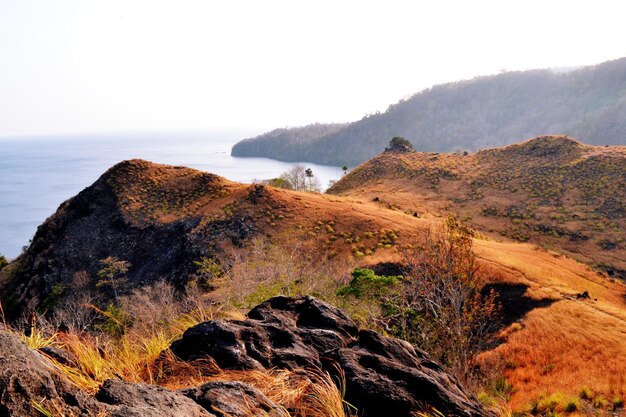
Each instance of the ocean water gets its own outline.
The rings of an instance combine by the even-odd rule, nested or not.
[[[110,167],[124,159],[139,158],[160,163],[186,166],[220,175],[231,180],[247,183],[260,179],[275,178],[294,165],[266,158],[238,158],[230,156],[231,146],[246,135],[230,132],[226,133],[185,133],[117,135],[0,139],[0,253],[8,258],[16,257],[33,236],[37,228],[46,218],[54,213],[60,204],[94,182]],[[302,162],[305,166],[312,169],[324,188],[328,185],[329,181],[339,179],[342,174],[341,168]]]

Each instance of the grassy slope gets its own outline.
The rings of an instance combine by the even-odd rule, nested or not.
[[[438,216],[455,215],[491,237],[505,237],[519,241],[527,241],[563,251],[583,261],[611,265],[619,270],[626,270],[626,242],[623,231],[626,226],[626,147],[599,147],[583,145],[571,139],[560,137],[541,137],[518,145],[483,151],[467,156],[448,154],[418,153],[383,153],[359,167],[330,189],[330,193],[371,201],[377,198],[380,204],[423,215]]]
[[[528,284],[527,294],[530,298],[555,300],[548,306],[534,309],[521,322],[522,326],[513,325],[502,333],[506,342],[488,354],[501,353],[511,365],[505,374],[516,389],[512,398],[512,406],[517,409],[525,407],[542,394],[561,392],[575,397],[581,389],[589,388],[610,399],[617,395],[623,397],[626,392],[625,371],[626,337],[626,286],[619,281],[607,280],[580,263],[554,252],[542,250],[533,245],[479,240],[475,246],[479,256],[502,282]],[[588,291],[591,299],[576,299],[576,294]]]
[[[623,240],[626,220],[618,211],[626,203],[626,148],[585,146],[566,138],[546,137],[505,148],[490,150],[467,156],[418,153],[383,153],[357,168],[331,189],[331,193],[381,207],[406,218],[407,214],[416,214],[422,219],[439,219],[451,214],[466,219],[471,226],[481,231],[487,237],[475,241],[475,248],[485,267],[496,282],[528,285],[525,296],[537,300],[550,301],[528,313],[521,323],[503,332],[504,343],[493,351],[505,356],[510,366],[505,373],[515,388],[511,403],[517,410],[546,393],[561,392],[575,397],[582,388],[590,388],[609,399],[626,393],[626,365],[623,360],[626,354],[626,287],[619,281],[597,272],[572,258],[584,261],[608,263],[626,270],[626,247]],[[618,247],[610,250],[603,250],[599,244],[602,240],[615,241]],[[576,294],[588,291],[591,299],[576,299]],[[576,232],[589,238],[578,241]],[[542,230],[536,230],[539,224],[548,225]],[[558,230],[558,238],[550,231]]]

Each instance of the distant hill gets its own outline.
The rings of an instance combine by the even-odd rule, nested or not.
[[[281,129],[239,142],[232,149],[232,156],[262,156],[287,161],[304,161],[341,166],[345,165],[354,166],[383,151],[389,139],[394,136],[402,136],[410,140],[417,150],[429,152],[471,151],[510,144],[520,139],[549,134],[564,134],[576,137],[585,143],[599,145],[626,145],[626,58],[565,72],[547,70],[516,71],[435,86],[389,107],[386,112],[365,117],[359,121],[344,125],[314,125],[292,129]]]
[[[328,193],[349,197],[360,197],[396,209],[418,215],[457,216],[484,233],[503,236],[519,241],[529,241],[566,252],[578,259],[596,264],[611,274],[626,277],[626,240],[623,232],[626,228],[626,147],[604,147],[584,145],[566,136],[543,136],[523,143],[467,155],[427,153],[405,150],[401,152],[387,151],[356,168],[329,189]]]

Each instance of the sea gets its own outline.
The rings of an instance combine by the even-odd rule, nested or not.
[[[230,156],[231,147],[247,134],[236,132],[178,132],[172,133],[79,135],[71,136],[7,138],[0,139],[0,254],[10,259],[19,255],[29,243],[41,223],[56,211],[60,204],[93,183],[109,168],[120,161],[137,158],[165,164],[185,166],[216,174],[231,180],[246,183],[277,177],[295,164],[264,158],[239,158]],[[325,189],[331,181],[339,179],[343,172],[340,167],[326,166],[301,161],[303,165],[311,169]]]

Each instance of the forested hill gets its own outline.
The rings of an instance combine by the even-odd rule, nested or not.
[[[243,140],[232,148],[233,156],[261,156],[288,161],[306,161],[341,166],[345,164],[353,166],[370,158],[383,150],[391,137],[402,136],[410,140],[417,150],[441,152],[463,150],[474,150],[507,145],[524,138],[548,134],[567,134],[578,138],[587,144],[604,145],[626,145],[626,58],[563,73],[547,70],[535,70],[505,73],[435,86],[389,107],[386,112],[365,117],[359,121],[344,125],[314,125],[292,129],[279,129],[254,138]]]

